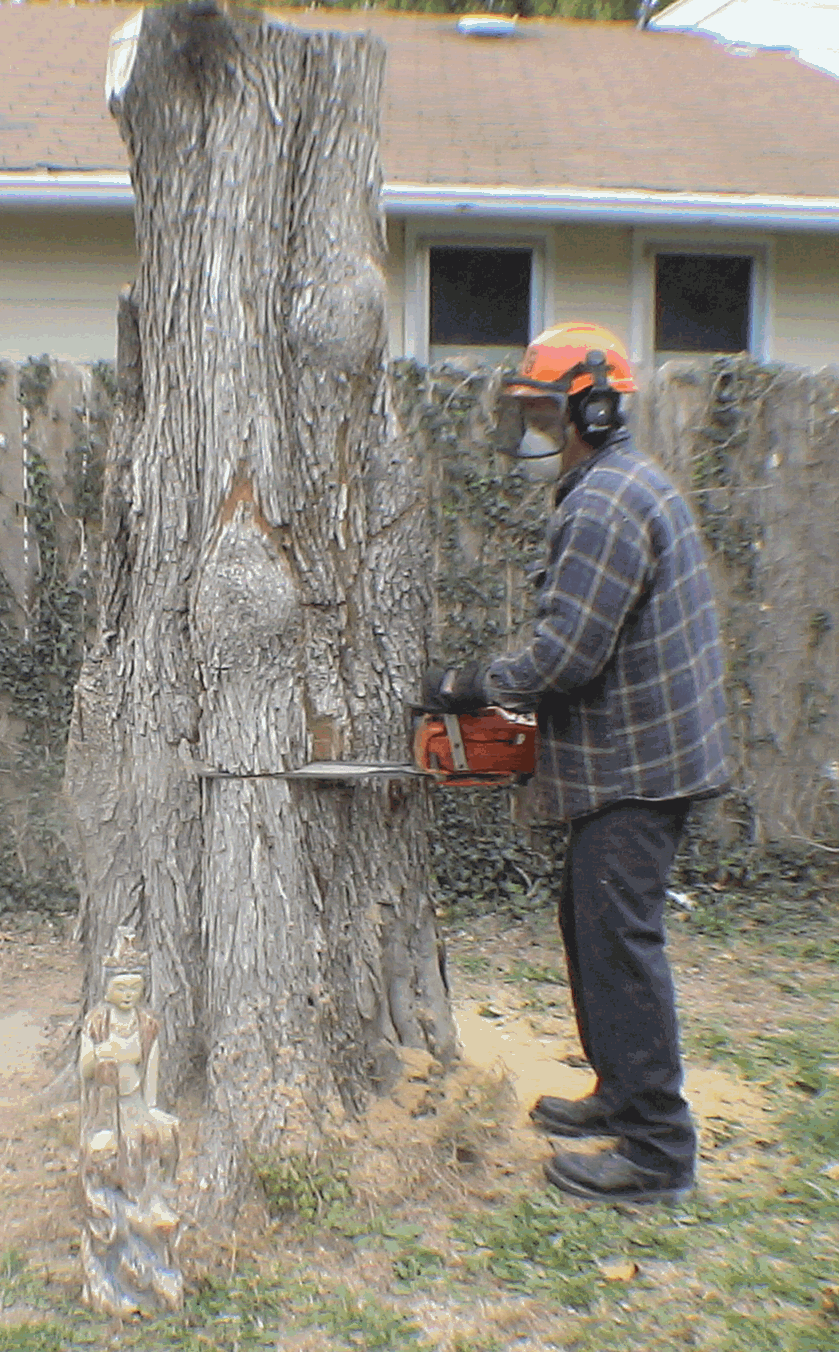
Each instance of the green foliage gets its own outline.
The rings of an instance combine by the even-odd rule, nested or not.
[[[430,643],[429,659],[446,667],[501,651],[512,640],[509,630],[525,623],[531,611],[532,589],[525,579],[525,567],[542,556],[547,499],[545,485],[528,481],[518,462],[505,452],[516,446],[522,432],[518,421],[498,398],[499,374],[485,368],[470,372],[445,364],[425,369],[405,359],[394,364],[396,398],[401,421],[422,453],[430,473],[436,627]],[[432,867],[440,907],[465,912],[502,908],[518,914],[542,905],[551,894],[563,832],[556,829],[528,837],[511,819],[513,796],[509,790],[439,788],[432,795],[434,829],[431,841]]]
[[[43,1283],[29,1268],[25,1254],[15,1247],[11,1247],[0,1252],[0,1308],[11,1308],[17,1304],[37,1305],[43,1294]]]
[[[10,805],[0,818],[0,909],[65,909],[73,890],[55,811],[63,768],[63,754],[72,701],[72,691],[80,657],[79,598],[76,589],[61,575],[55,529],[56,506],[45,464],[37,454],[29,456],[29,517],[41,564],[37,600],[30,612],[28,630],[22,630],[14,615],[14,603],[4,578],[0,577],[0,699],[18,730],[15,749],[15,783],[21,798]]]
[[[673,873],[673,887],[687,890],[694,904],[685,922],[698,932],[723,938],[745,931],[776,931],[788,934],[808,934],[812,956],[838,952],[839,946],[834,924],[834,903],[830,899],[836,892],[838,870],[836,857],[818,847],[798,842],[767,843],[758,848],[751,838],[751,813],[747,801],[732,796],[729,805],[729,822],[741,818],[742,837],[726,843],[715,836],[708,820],[713,808],[694,807]]]
[[[568,986],[568,977],[557,969],[538,966],[524,962],[515,962],[503,977],[505,983],[523,986],[521,1009],[538,1013],[548,1013],[557,1007],[567,1007],[567,994],[561,989]]]
[[[392,1266],[394,1277],[400,1282],[408,1286],[425,1283],[432,1277],[438,1276],[446,1270],[446,1257],[438,1251],[422,1245],[418,1245],[404,1251],[394,1258]]]
[[[777,1080],[797,1088],[806,1098],[824,1095],[827,1100],[834,1101],[837,1093],[835,1069],[836,1043],[830,1041],[830,1036],[839,1034],[839,1017],[831,1028],[824,1026],[810,1037],[800,1031],[791,1034],[779,1032],[768,1035],[757,1033],[746,1042],[732,1036],[726,1024],[721,1022],[703,1024],[693,1032],[694,1045],[705,1052],[712,1060],[723,1061],[736,1068],[742,1078],[764,1084]]]
[[[415,1349],[428,1347],[416,1322],[398,1306],[351,1290],[345,1285],[300,1278],[298,1265],[292,1271],[278,1265],[261,1272],[249,1266],[223,1278],[213,1275],[200,1278],[181,1315],[159,1316],[121,1325],[118,1339],[120,1348],[132,1352],[244,1352],[245,1348],[276,1349],[280,1331],[320,1329],[323,1346],[336,1349],[350,1348],[376,1352],[380,1349]],[[2,1280],[4,1257],[0,1256],[0,1308],[12,1312],[21,1301],[22,1282],[28,1292],[37,1288],[40,1297],[37,1308],[45,1318],[36,1318],[31,1302],[26,1305],[27,1321],[0,1323],[0,1352],[78,1352],[111,1344],[113,1330],[103,1318],[83,1313],[77,1306],[43,1300],[43,1283],[34,1283],[23,1263],[12,1287]]]
[[[11,1324],[0,1327],[0,1352],[66,1352],[67,1346],[65,1329],[60,1325],[52,1322],[44,1323],[31,1323]]]
[[[47,399],[53,383],[52,366],[49,354],[44,354],[39,358],[31,358],[21,365],[19,372],[19,400],[31,418],[37,412],[44,413],[47,409]]]
[[[530,17],[548,17],[596,20],[634,20],[638,14],[636,0],[476,0],[424,0],[379,0],[371,8],[383,10],[443,14],[477,13],[482,12]],[[340,8],[350,9],[371,7],[365,0],[344,0]],[[295,0],[291,7],[308,7],[307,0]]]
[[[491,1335],[474,1337],[455,1334],[450,1352],[501,1352],[501,1342],[495,1337]]]
[[[468,1273],[488,1273],[510,1290],[530,1295],[547,1295],[566,1308],[589,1310],[608,1284],[598,1265],[621,1257],[636,1261],[642,1257],[674,1259],[685,1257],[686,1243],[682,1214],[663,1211],[640,1223],[636,1215],[613,1208],[572,1209],[559,1195],[546,1194],[524,1195],[497,1212],[464,1217],[455,1228],[463,1265]]]
[[[319,1221],[325,1224],[352,1201],[347,1167],[333,1152],[323,1157],[316,1154],[302,1154],[282,1155],[277,1152],[262,1152],[251,1155],[251,1162],[264,1193],[271,1215],[275,1217],[297,1217],[308,1222]]]
[[[116,400],[118,389],[115,363],[112,361],[100,360],[92,364],[91,373],[95,384],[99,386],[104,396],[104,402],[106,406],[110,405],[111,410]]]
[[[788,1106],[781,1117],[780,1125],[786,1142],[812,1168],[839,1159],[839,1078],[837,1074],[837,1049],[839,1045],[839,1013],[835,1012],[811,1028],[767,1033],[757,1032],[747,1040],[732,1035],[728,1026],[720,1021],[700,1022],[691,1026],[688,1042],[694,1052],[736,1071],[742,1078],[773,1088],[787,1098]],[[776,983],[783,993],[803,996],[804,992],[785,983]]]
[[[806,1185],[802,1184],[802,1195],[785,1194],[786,1208],[737,1194],[709,1209],[705,1224],[711,1234],[728,1241],[722,1253],[700,1255],[695,1275],[700,1282],[712,1284],[714,1306],[722,1318],[726,1332],[717,1345],[742,1352],[755,1348],[780,1348],[795,1352],[820,1352],[839,1345],[839,1327],[834,1320],[803,1326],[802,1316],[818,1314],[820,1293],[832,1283],[835,1273],[832,1239],[839,1214],[839,1201],[806,1197]],[[772,1318],[773,1310],[778,1315],[795,1311],[799,1320],[782,1321]]]
[[[151,1348],[164,1346],[184,1352],[193,1347],[207,1349],[276,1348],[278,1330],[321,1329],[324,1347],[375,1350],[426,1347],[420,1327],[400,1309],[366,1294],[361,1295],[342,1284],[334,1286],[288,1273],[279,1264],[271,1271],[240,1273],[227,1280],[205,1278],[195,1298],[188,1305],[183,1322],[195,1330],[194,1342],[180,1341],[174,1320],[161,1322],[160,1341],[142,1344]],[[219,1335],[220,1326],[226,1326],[225,1333]]]
[[[0,1252],[0,1312],[7,1311],[6,1321],[0,1320],[0,1352],[63,1352],[60,1327],[55,1323],[43,1279],[29,1267],[26,1257],[20,1250],[11,1247]]]
[[[26,1259],[21,1252],[13,1247],[0,1254],[0,1280],[5,1284],[18,1278],[26,1266]]]
[[[550,904],[558,875],[565,830],[559,828],[526,835],[511,820],[509,790],[439,788],[433,792],[432,803],[434,830],[430,844],[432,868],[440,907],[459,916],[499,909],[511,915],[522,915]]]
[[[339,1290],[337,1296],[324,1312],[320,1321],[330,1332],[352,1346],[368,1349],[390,1349],[418,1343],[428,1348],[419,1325],[399,1311],[370,1298],[363,1298],[348,1290]]]
[[[515,984],[523,982],[544,985],[567,986],[567,977],[556,968],[537,965],[525,962],[515,962],[504,979]]]
[[[42,423],[49,424],[53,373],[48,357],[27,361],[19,370],[19,398],[23,411],[27,522],[32,559],[37,563],[27,583],[26,614],[22,614],[6,578],[0,574],[0,709],[8,720],[14,797],[5,799],[0,810],[0,911],[65,911],[74,904],[75,896],[65,845],[60,795],[66,743],[73,696],[92,599],[90,578],[81,561],[72,569],[67,524],[71,515],[88,536],[101,514],[102,473],[113,406],[103,372],[93,378],[88,406],[74,415],[75,443],[68,456],[69,503],[60,503],[46,459],[39,448]]]

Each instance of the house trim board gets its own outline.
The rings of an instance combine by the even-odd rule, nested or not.
[[[839,232],[839,199],[748,194],[659,192],[636,189],[521,188],[474,185],[441,185],[385,183],[382,195],[382,208],[391,218],[456,217],[464,223],[493,218],[517,222],[522,218],[538,223],[593,222],[653,227],[668,224],[675,226],[747,228],[760,230]],[[133,193],[128,174],[110,172],[89,174],[0,172],[0,208],[54,207],[58,208],[133,207]]]

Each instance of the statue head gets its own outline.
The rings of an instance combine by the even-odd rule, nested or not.
[[[145,982],[142,973],[116,973],[110,977],[106,987],[105,998],[107,1002],[121,1009],[126,1010],[137,1006],[142,1000]]]
[[[136,946],[136,932],[125,927],[117,927],[113,953],[104,959],[103,966],[106,987],[105,1000],[123,1010],[134,1007],[142,1001],[149,973],[149,956]]]

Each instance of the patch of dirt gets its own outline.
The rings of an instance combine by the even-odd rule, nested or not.
[[[593,1075],[582,1063],[570,997],[565,980],[560,942],[543,923],[500,927],[493,918],[481,917],[449,938],[449,952],[458,977],[457,1018],[466,1057],[475,1065],[502,1070],[509,1078],[516,1094],[515,1136],[524,1138],[529,1129],[528,1110],[540,1093],[578,1099],[593,1089]],[[770,1132],[771,1104],[762,1088],[721,1067],[698,1066],[686,1061],[686,1090],[699,1130],[703,1186],[712,1189],[727,1176],[731,1163],[729,1145],[765,1140]],[[691,939],[677,924],[669,948],[683,1013],[732,1026],[741,1017],[755,1030],[754,1007],[759,1005],[763,1019],[772,1013],[758,991],[751,990],[729,954],[718,957],[703,950],[702,967],[691,964]],[[522,971],[542,975],[553,970],[559,979],[554,985],[519,979]],[[488,968],[484,975],[474,975],[474,960]],[[523,984],[534,991],[530,1000],[522,990]],[[742,1171],[742,1155],[738,1155],[736,1167]],[[545,1157],[545,1144],[541,1142],[540,1159]]]
[[[0,1184],[0,1229],[4,1249],[15,1249],[59,1277],[76,1278],[72,1252],[78,1241],[71,1210],[72,1185],[77,1165],[78,1110],[74,1102],[67,1100],[72,1077],[60,1074],[59,1052],[66,1047],[77,1014],[82,971],[75,945],[55,931],[43,929],[29,933],[0,932]],[[57,1083],[53,1102],[47,1091],[51,1083]]]

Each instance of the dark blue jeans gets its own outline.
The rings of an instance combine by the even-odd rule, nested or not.
[[[691,1173],[695,1164],[696,1134],[682,1089],[683,1077],[673,982],[665,948],[665,884],[690,807],[686,799],[662,803],[626,799],[571,823],[559,905],[559,919],[582,1048],[597,1075],[596,1091],[605,1103],[616,1134],[624,1139],[620,1151],[637,1164],[680,1177]]]

